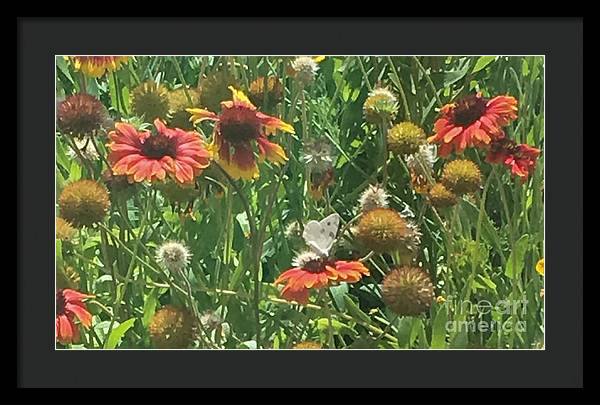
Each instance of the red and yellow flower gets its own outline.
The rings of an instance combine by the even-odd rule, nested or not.
[[[277,129],[290,133],[294,133],[294,127],[277,118],[259,112],[243,92],[230,86],[233,96],[231,100],[221,102],[221,111],[218,115],[208,110],[197,108],[191,108],[186,110],[192,114],[191,121],[198,122],[205,120],[211,120],[216,122],[213,141],[211,147],[215,153],[218,162],[233,179],[252,179],[258,177],[259,171],[257,162],[262,162],[265,158],[275,164],[280,164],[286,161],[287,157],[281,146],[268,140],[266,132]],[[256,152],[258,159],[254,156]]]
[[[300,254],[294,261],[294,267],[284,272],[275,280],[274,284],[280,284],[287,283],[281,292],[282,297],[289,301],[295,301],[302,304],[307,304],[311,289],[319,289],[340,282],[354,283],[359,281],[363,275],[369,276],[369,271],[361,262],[336,260],[322,257],[311,252],[306,252]]]
[[[114,175],[126,175],[135,182],[159,180],[164,180],[167,174],[179,183],[188,183],[193,182],[196,176],[210,164],[210,154],[204,147],[199,134],[193,131],[186,131],[178,128],[174,129],[167,128],[159,118],[153,122],[157,130],[154,135],[149,131],[139,131],[131,125],[126,123],[117,123],[114,131],[109,133],[110,142],[106,145],[110,150],[108,157]]]
[[[56,294],[56,339],[62,344],[69,344],[79,341],[79,331],[74,319],[77,318],[83,327],[90,328],[92,321],[92,315],[87,309],[83,300],[87,298],[93,298],[93,296],[81,293],[71,289],[59,289]]]
[[[129,56],[72,56],[67,58],[72,62],[74,69],[82,72],[86,75],[97,78],[103,76],[106,71],[114,71],[120,68],[122,64],[126,63],[129,59]]]
[[[523,183],[528,178],[530,174],[535,168],[541,150],[525,144],[516,144],[514,141],[507,138],[501,138],[491,143],[486,159],[489,163],[502,163],[510,169],[512,174],[519,177]]]
[[[458,153],[462,153],[465,148],[473,146],[487,146],[494,140],[504,137],[502,128],[517,118],[517,100],[510,96],[499,96],[489,99],[483,97],[480,93],[475,93],[455,102],[441,107],[440,117],[434,124],[434,135],[428,138],[428,142],[440,144],[439,156],[446,156],[454,150]]]

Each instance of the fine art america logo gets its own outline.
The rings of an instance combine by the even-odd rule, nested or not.
[[[496,332],[498,331],[510,333],[514,330],[518,332],[524,332],[526,329],[526,321],[522,320],[527,314],[526,307],[527,309],[528,299],[514,300],[501,300],[494,303],[487,300],[480,300],[474,303],[468,300],[458,302],[449,297],[446,302],[450,313],[459,313],[468,315],[463,319],[458,320],[456,319],[446,321],[446,328],[447,332],[458,332],[462,331],[475,332]]]

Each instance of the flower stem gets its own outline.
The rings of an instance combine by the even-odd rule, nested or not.
[[[401,97],[405,113],[405,117],[408,121],[412,121],[412,120],[406,96],[396,69],[390,56],[387,56],[387,60],[389,64],[392,71],[392,73],[397,82],[399,92],[400,92]]]

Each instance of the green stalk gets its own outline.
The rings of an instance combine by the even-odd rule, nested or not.
[[[113,316],[111,320],[104,344],[104,349],[108,343],[108,339],[113,329],[116,318],[118,315],[122,300],[125,294],[128,285],[131,279],[132,272],[135,265],[139,247],[139,242],[135,247],[133,253],[125,278],[122,289],[119,291],[117,290],[115,294],[115,299],[113,303]],[[144,236],[147,220],[151,213],[150,210],[154,198],[149,198],[145,208],[140,227],[138,239]]]
[[[405,113],[405,116],[408,121],[412,121],[410,111],[409,111],[407,99],[400,79],[397,73],[396,69],[390,56],[387,56],[387,60],[389,64],[393,74],[398,84],[398,89],[400,93]]]

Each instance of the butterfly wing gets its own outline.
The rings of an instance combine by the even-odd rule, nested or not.
[[[308,246],[316,253],[322,256],[328,256],[336,237],[339,225],[340,219],[338,214],[332,214],[318,222],[314,220],[307,223],[304,228],[303,237]]]

